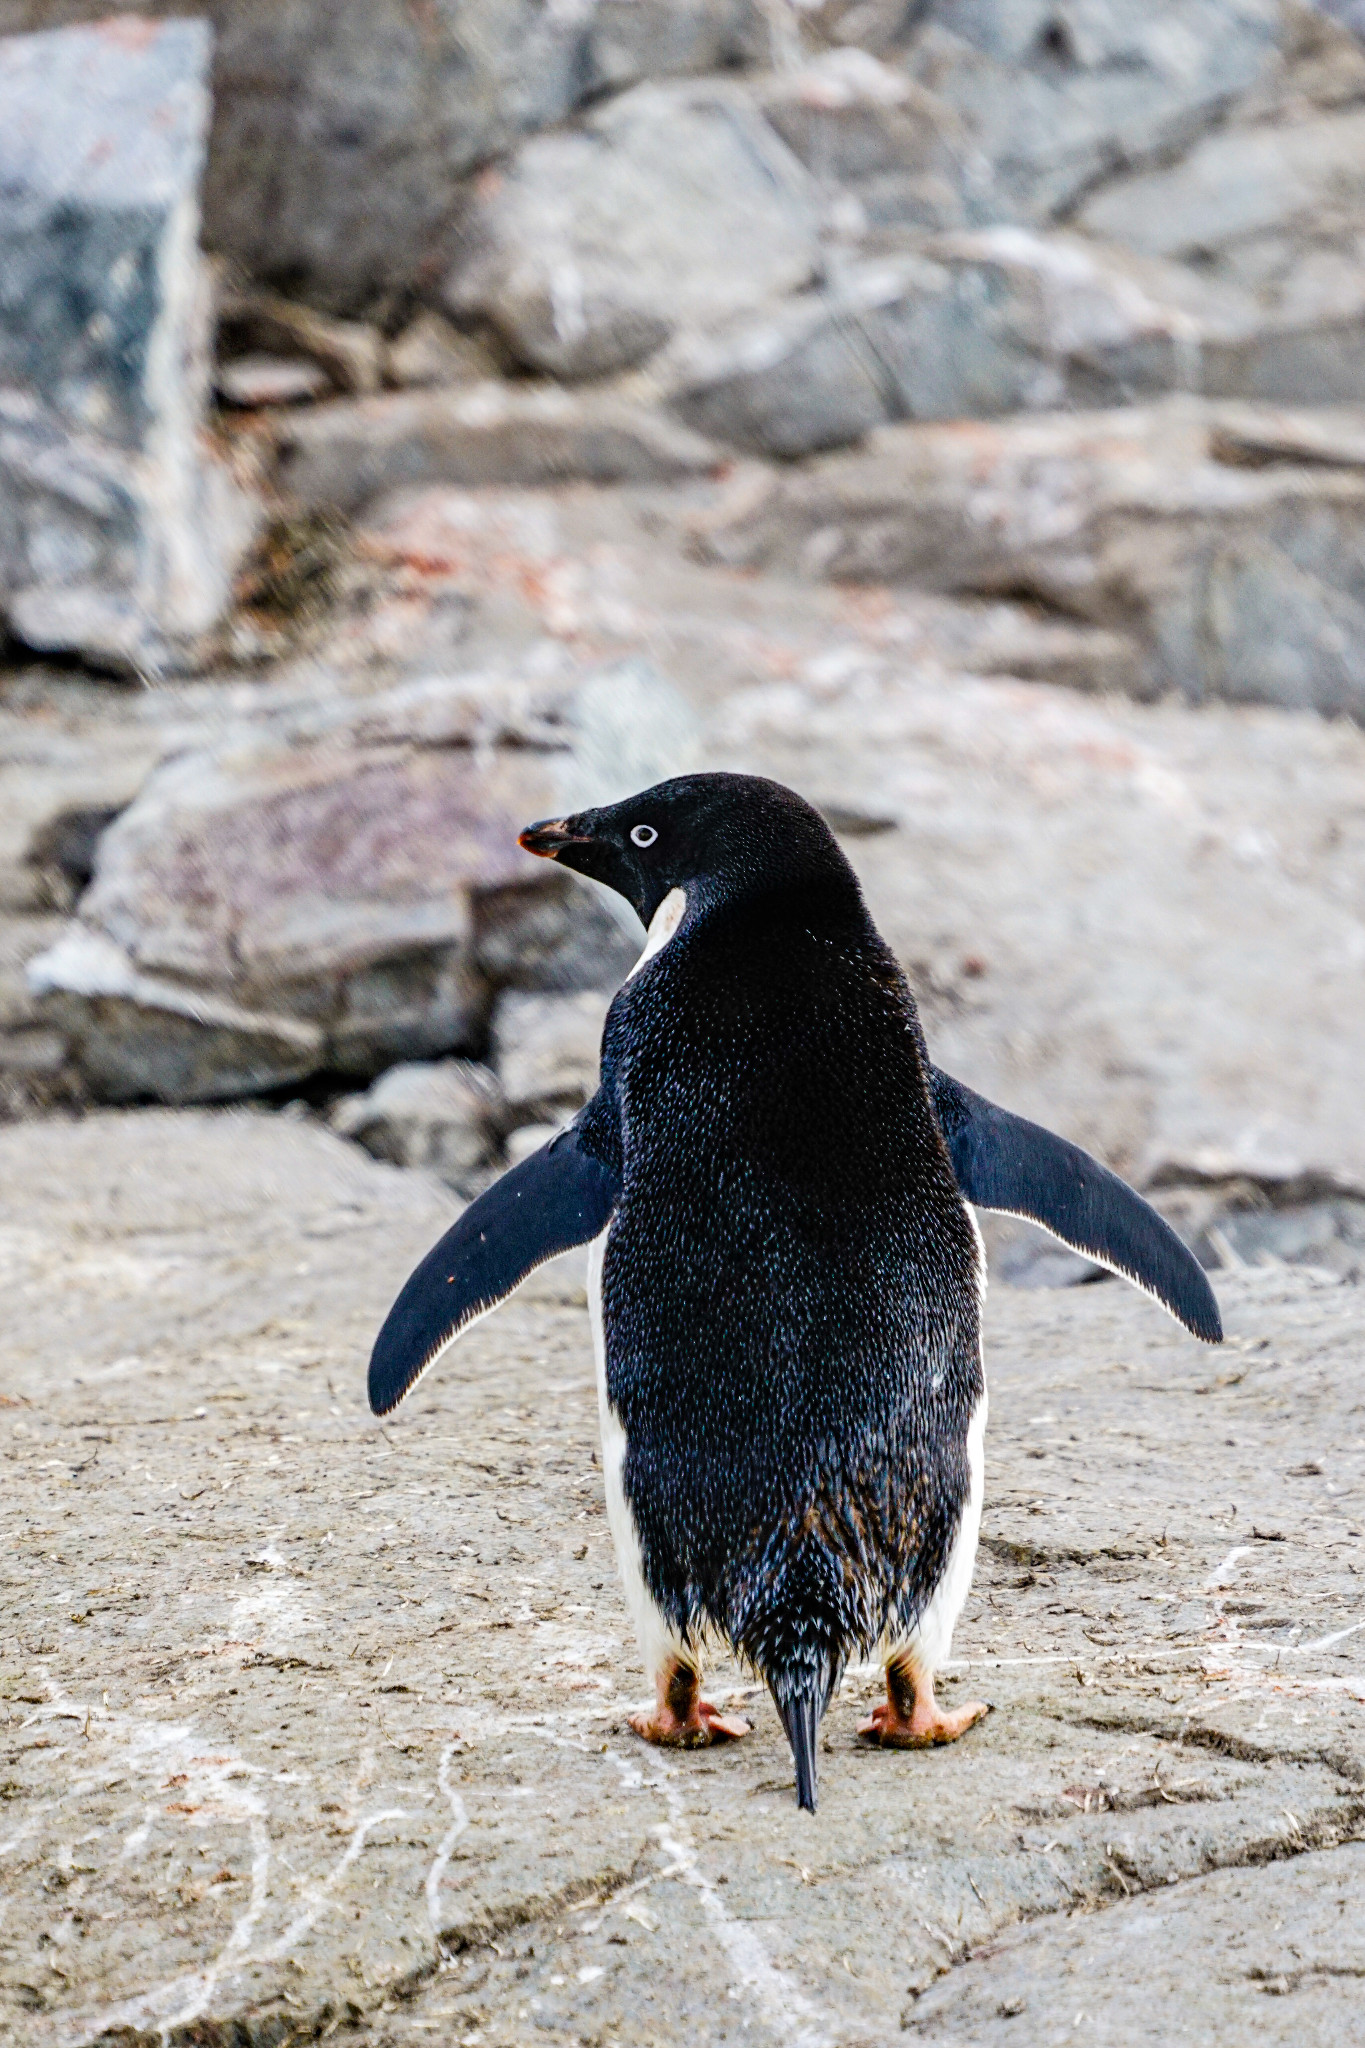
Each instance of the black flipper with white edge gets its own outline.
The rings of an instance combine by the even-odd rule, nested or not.
[[[1041,1127],[996,1106],[936,1068],[931,1080],[937,1112],[961,1192],[973,1206],[1018,1215],[1043,1227],[1066,1244],[1147,1291],[1199,1339],[1220,1343],[1223,1333],[1217,1301],[1199,1262],[1163,1218],[1121,1179],[1087,1153]]]
[[[390,1311],[376,1341],[369,1365],[368,1391],[371,1410],[382,1416],[394,1409],[438,1356],[476,1321],[498,1306],[535,1269],[562,1252],[595,1239],[609,1222],[619,1196],[619,1177],[583,1144],[582,1117],[501,1178],[473,1202],[410,1276]]]

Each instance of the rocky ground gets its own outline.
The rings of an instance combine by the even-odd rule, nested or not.
[[[755,1714],[754,1737],[734,1749],[682,1756],[646,1750],[624,1724],[643,1688],[614,1576],[595,1455],[595,1399],[579,1272],[551,1268],[463,1344],[389,1425],[369,1418],[362,1390],[367,1341],[396,1284],[452,1211],[436,1183],[377,1164],[294,1114],[144,1111],[14,1125],[0,1134],[0,1246],[6,1292],[3,2001],[10,2038],[68,2048],[87,2042],[605,2042],[1160,2041],[1356,2039],[1365,1958],[1364,1428],[1357,1291],[1328,1272],[1272,1265],[1219,1276],[1228,1344],[1206,1351],[1118,1283],[1047,1293],[991,1292],[988,1321],[992,1410],[982,1553],[947,1692],[986,1694],[996,1711],[957,1748],[928,1756],[866,1752],[852,1733],[876,1674],[850,1671],[826,1721],[819,1816],[798,1814],[776,1714],[741,1672],[722,1665],[714,1682]]]
[[[1358,1394],[1365,1160],[1357,1023],[1365,1008],[1365,64],[1349,0],[1178,0],[980,8],[971,0],[596,0],[582,7],[372,0],[0,0],[0,268],[19,281],[0,307],[0,1416],[7,1463],[0,1790],[0,2033],[36,2048],[281,2048],[284,2042],[873,2043],[1359,2041],[1365,1893],[1365,1406]],[[580,1271],[542,1272],[381,1428],[362,1398],[368,1342],[395,1288],[454,1208],[593,1088],[600,1015],[640,936],[514,841],[520,825],[699,765],[779,775],[824,809],[916,991],[936,1058],[965,1080],[1099,1152],[1152,1196],[1215,1273],[1230,1338],[1213,1353],[1028,1226],[989,1219],[992,1414],[983,1551],[948,1690],[986,1692],[997,1710],[958,1747],[930,1757],[864,1751],[852,1733],[877,1674],[851,1670],[826,1722],[819,1818],[798,1815],[776,1715],[740,1670],[715,1673],[757,1726],[736,1750],[680,1757],[645,1750],[625,1722],[641,1689],[604,1526]]]

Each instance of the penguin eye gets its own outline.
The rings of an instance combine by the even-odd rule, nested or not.
[[[631,830],[629,836],[632,843],[638,848],[645,849],[653,845],[657,840],[659,835],[655,828],[647,824],[642,823],[634,826]]]

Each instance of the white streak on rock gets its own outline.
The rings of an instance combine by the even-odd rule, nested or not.
[[[443,1749],[438,1768],[438,1784],[452,1811],[452,1825],[442,1839],[427,1875],[425,1888],[428,1916],[432,1931],[441,1947],[440,1895],[443,1878],[456,1843],[468,1825],[468,1816],[462,1799],[449,1782],[449,1767],[457,1748],[452,1742]]]

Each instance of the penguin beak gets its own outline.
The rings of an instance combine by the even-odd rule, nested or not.
[[[567,821],[552,819],[533,824],[519,834],[518,843],[521,848],[539,857],[555,859],[568,847],[593,844],[590,835],[572,832]]]

